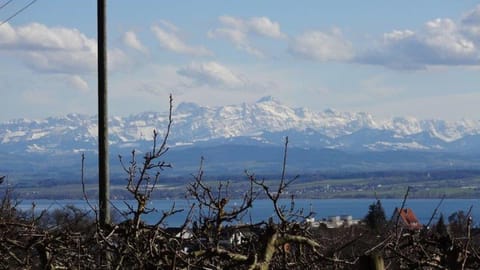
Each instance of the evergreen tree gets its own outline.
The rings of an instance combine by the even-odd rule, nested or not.
[[[382,229],[386,224],[386,217],[385,212],[381,203],[380,200],[377,200],[376,203],[372,203],[369,207],[369,211],[365,217],[365,221],[367,225],[368,226],[372,229],[378,231]]]
[[[447,253],[448,251],[452,246],[452,242],[448,232],[447,226],[445,222],[443,214],[441,214],[437,223],[435,226],[434,231],[438,240],[438,245],[444,253]]]
[[[466,233],[467,229],[469,216],[467,216],[465,212],[462,210],[460,210],[450,215],[448,218],[450,233],[455,236],[458,236],[463,235]]]
[[[448,235],[447,228],[447,226],[446,226],[443,214],[441,214],[439,218],[435,227],[435,232],[440,236],[444,236]]]

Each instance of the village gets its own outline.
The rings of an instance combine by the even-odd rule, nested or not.
[[[251,225],[245,224],[239,224],[224,227],[220,236],[219,244],[225,247],[234,247],[251,242],[254,239],[259,239],[264,224]],[[353,226],[367,226],[366,220],[353,219],[351,215],[340,215],[336,216],[331,216],[317,220],[314,217],[306,218],[303,224],[298,224],[299,228],[306,230],[313,234],[318,234],[327,229],[335,230],[341,228],[349,228]],[[410,232],[417,233],[425,227],[420,222],[411,208],[400,209],[396,208],[389,222],[391,223],[395,222],[396,226],[401,229]],[[207,241],[207,238],[202,238],[197,236],[201,231],[195,222],[192,228],[182,227],[169,227],[166,230],[177,238],[187,240],[196,239],[201,242]]]

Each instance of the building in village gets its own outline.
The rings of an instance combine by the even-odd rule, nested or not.
[[[411,208],[395,208],[394,212],[392,216],[392,222],[397,222],[398,220],[398,225],[406,229],[414,231],[417,231],[423,228],[423,226],[420,222]]]

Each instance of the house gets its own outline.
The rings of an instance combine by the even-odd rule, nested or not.
[[[321,224],[327,228],[332,228],[349,227],[353,225],[359,224],[360,220],[354,219],[353,219],[351,215],[342,215],[340,216],[330,216],[327,218],[320,221],[315,221],[315,219],[314,218],[310,218],[306,220],[306,223],[310,225],[312,227],[319,227]]]
[[[253,226],[240,226],[235,226],[225,227],[221,234],[221,238],[219,242],[221,245],[229,247],[234,246],[238,246],[249,242],[257,238],[257,231],[260,229]]]
[[[169,227],[165,229],[165,232],[179,239],[181,239],[185,240],[193,238],[193,233],[190,229],[178,227]]]
[[[392,216],[392,221],[396,223],[398,219],[398,225],[401,226],[406,229],[416,231],[420,230],[423,226],[422,225],[419,221],[412,209],[408,208],[395,208],[394,212]]]

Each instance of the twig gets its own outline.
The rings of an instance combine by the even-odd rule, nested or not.
[[[395,224],[395,230],[397,241],[395,246],[399,245],[398,244],[399,237],[398,228],[400,217],[403,210],[405,206],[406,200],[407,200],[410,189],[410,186],[408,186],[402,202],[400,209],[397,208],[398,213],[397,214]]]
[[[82,192],[84,199],[91,210],[94,212],[95,216],[95,220],[98,221],[98,214],[96,209],[90,202],[87,195],[85,187],[84,175],[85,167],[85,155],[86,154],[82,153],[81,158],[81,178]]]
[[[464,246],[463,251],[463,255],[464,257],[462,263],[462,269],[465,269],[465,265],[468,257],[468,248],[470,244],[471,240],[471,231],[472,223],[473,219],[472,218],[471,213],[473,206],[470,206],[469,210],[467,213],[467,240]]]
[[[429,227],[433,219],[438,211],[439,208],[443,202],[445,198],[445,196],[444,194],[434,210],[426,226],[426,228],[430,228]]]

